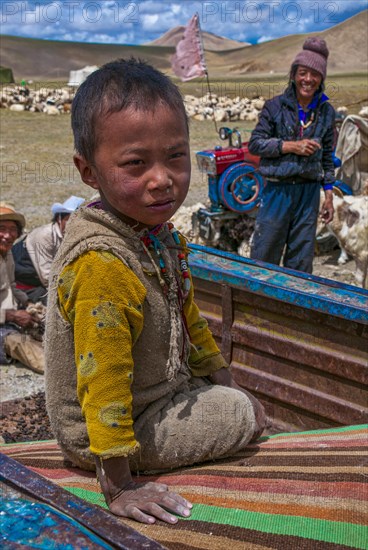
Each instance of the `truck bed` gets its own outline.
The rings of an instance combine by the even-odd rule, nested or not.
[[[257,262],[237,255],[198,245],[191,245],[189,261],[194,279],[196,301],[206,319],[224,356],[230,364],[237,382],[254,393],[264,403],[270,422],[271,432],[319,429],[366,422],[368,418],[368,291],[363,289],[261,262]]]

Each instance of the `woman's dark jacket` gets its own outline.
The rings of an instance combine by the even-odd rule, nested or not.
[[[293,84],[284,93],[269,100],[265,104],[259,118],[259,122],[252,133],[248,146],[251,153],[261,157],[259,172],[267,179],[286,180],[290,178],[310,182],[320,182],[324,185],[331,184],[335,181],[335,173],[333,160],[334,140],[335,112],[332,106],[327,102],[327,97],[320,93],[312,124],[301,135],[297,101]],[[281,154],[282,141],[294,141],[313,138],[319,138],[322,147],[309,157],[292,154]]]

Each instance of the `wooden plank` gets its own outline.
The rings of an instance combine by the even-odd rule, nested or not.
[[[222,308],[223,316],[222,314],[221,333],[221,347],[222,353],[226,361],[229,363],[231,362],[232,352],[232,335],[233,313],[232,290],[229,285],[222,285]]]

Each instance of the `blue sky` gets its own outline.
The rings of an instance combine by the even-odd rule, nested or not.
[[[124,44],[144,44],[157,38],[173,27],[186,24],[195,12],[199,12],[202,30],[239,41],[257,43],[287,35],[322,31],[343,21],[368,7],[368,0],[291,0],[195,1],[189,0],[163,1],[144,0],[140,1],[118,0],[36,0],[0,0],[1,34],[56,40]]]

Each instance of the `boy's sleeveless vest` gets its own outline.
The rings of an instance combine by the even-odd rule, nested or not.
[[[94,469],[94,460],[89,451],[89,442],[86,428],[77,396],[76,368],[75,364],[73,327],[61,317],[58,306],[57,281],[63,268],[88,250],[109,250],[134,272],[147,289],[144,305],[144,327],[132,351],[135,368],[132,387],[133,399],[133,419],[143,416],[148,419],[165,405],[177,391],[179,387],[186,384],[191,375],[187,363],[190,344],[182,329],[181,315],[176,291],[169,293],[171,300],[164,296],[156,273],[157,267],[152,265],[140,241],[141,233],[137,233],[110,213],[94,208],[85,207],[74,213],[68,223],[67,231],[53,264],[50,277],[45,340],[46,369],[45,374],[47,407],[53,431],[65,456],[75,465],[85,468]],[[172,281],[177,264],[177,249],[170,248],[163,251],[167,269]],[[166,229],[160,237],[161,242],[173,245],[172,235]],[[168,365],[170,361],[172,376],[168,376]]]

